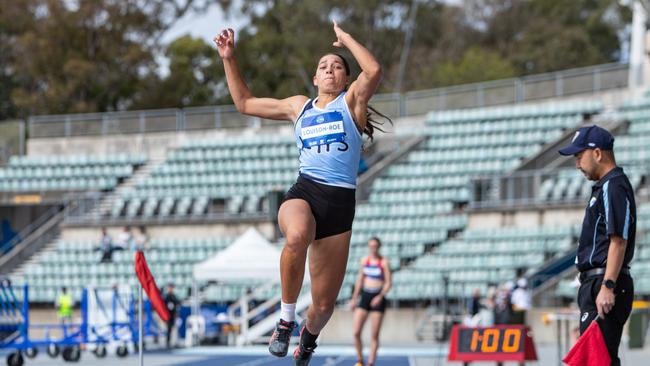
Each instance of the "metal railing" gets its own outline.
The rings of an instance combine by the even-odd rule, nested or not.
[[[134,111],[80,114],[33,116],[27,120],[31,138],[58,137],[127,134],[137,134],[155,132],[164,132],[202,130],[208,129],[253,127],[259,125],[264,121],[265,124],[286,124],[286,122],[265,120],[258,118],[245,116],[239,113],[234,106],[230,105],[220,106],[198,107],[179,109],[169,109]]]
[[[378,94],[371,101],[372,105],[390,117],[401,117],[419,115],[435,110],[481,107],[517,103],[582,94],[591,94],[606,90],[626,88],[629,65],[614,63],[522,77],[403,93]],[[29,138],[36,138],[123,134],[180,131],[221,128],[242,128],[266,124],[287,124],[282,121],[271,121],[242,115],[238,113],[233,105],[197,107],[190,108],[79,114],[31,116],[28,120]]]
[[[399,141],[400,140],[394,142],[395,147],[394,150],[371,165],[367,171],[358,177],[356,192],[356,198],[357,202],[364,202],[368,200],[374,180],[382,174],[387,167],[407,154],[418,146],[428,138],[425,136],[415,136]]]
[[[8,253],[24,239],[26,238],[34,232],[58,213],[63,209],[60,207],[54,206],[49,209],[36,219],[24,228],[11,239],[3,244],[0,248],[0,253]]]
[[[525,207],[568,206],[584,205],[584,197],[565,197],[555,200],[543,196],[541,191],[543,182],[551,179],[556,181],[559,177],[559,171],[555,169],[540,169],[538,170],[518,171],[504,175],[482,176],[473,178],[470,184],[471,193],[470,204],[470,209],[509,209]]]
[[[470,195],[469,208],[473,210],[494,209],[498,210],[505,209],[563,207],[571,208],[584,206],[589,193],[584,191],[585,187],[589,188],[593,183],[582,177],[575,171],[576,176],[572,177],[566,173],[572,170],[566,169],[546,168],[548,169],[525,170],[508,173],[474,177],[469,183]],[[639,177],[639,186],[635,186],[637,200],[647,200],[650,192],[647,183],[642,183],[650,173],[650,167],[646,165],[631,165],[625,166],[627,174],[632,176],[632,180]],[[559,189],[548,184],[561,184]],[[575,178],[580,178],[578,187]]]
[[[63,198],[66,203],[64,211],[63,223],[68,226],[103,225],[107,226],[116,225],[129,225],[133,226],[159,224],[180,224],[203,223],[228,222],[236,221],[241,222],[258,222],[271,220],[271,213],[267,210],[262,210],[254,212],[241,212],[233,213],[222,211],[214,211],[209,208],[207,212],[199,214],[188,213],[183,215],[172,214],[167,216],[162,216],[154,215],[150,216],[136,215],[132,217],[122,216],[113,217],[110,213],[104,214],[95,209],[106,199],[110,193],[98,192],[88,192],[84,193],[76,193],[72,195],[67,195]]]
[[[25,228],[10,241],[6,245],[2,250],[8,250],[4,255],[0,256],[0,274],[6,274],[10,272],[20,263],[35,253],[52,240],[58,233],[58,226],[63,218],[62,208],[59,206],[54,206]]]

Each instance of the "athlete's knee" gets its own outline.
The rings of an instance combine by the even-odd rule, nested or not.
[[[295,246],[306,247],[313,238],[311,238],[308,232],[309,230],[301,228],[295,229],[289,229],[285,234],[286,246]]]
[[[301,253],[306,252],[308,244],[311,239],[308,234],[306,230],[288,230],[285,236],[286,240],[285,249],[295,253]]]
[[[321,301],[319,302],[314,302],[312,305],[315,312],[322,315],[330,315],[332,314],[334,310],[335,304],[334,302],[326,301]]]
[[[355,329],[353,333],[354,338],[359,339],[361,339],[361,335],[362,333],[361,329]]]

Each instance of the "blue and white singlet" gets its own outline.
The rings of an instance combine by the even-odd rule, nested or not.
[[[300,151],[300,162],[299,173],[319,183],[346,188],[355,189],[363,139],[355,123],[345,100],[346,92],[343,92],[323,109],[316,106],[314,99],[307,100],[294,126],[297,146]]]

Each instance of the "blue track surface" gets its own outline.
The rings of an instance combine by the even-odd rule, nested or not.
[[[175,364],[173,366],[212,366],[216,365],[223,366],[294,366],[293,358],[290,355],[284,358],[278,358],[271,356],[242,356],[228,355],[226,356],[219,356],[209,357],[202,360]],[[315,356],[310,363],[310,366],[333,366],[338,365],[353,366],[356,360],[354,357],[344,356],[320,356],[322,357]],[[408,358],[404,357],[390,356],[378,358],[375,366],[409,366]]]

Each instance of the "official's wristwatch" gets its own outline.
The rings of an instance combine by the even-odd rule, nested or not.
[[[612,290],[615,289],[616,285],[616,282],[610,279],[608,279],[603,281],[603,286],[605,286],[607,288]]]

